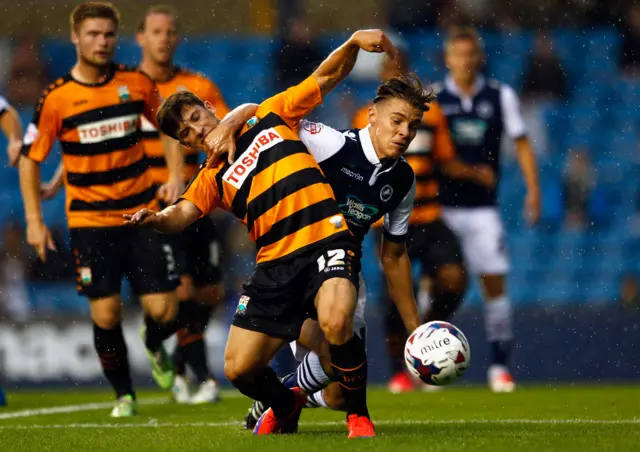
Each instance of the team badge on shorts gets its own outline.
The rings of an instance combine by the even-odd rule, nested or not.
[[[236,314],[242,315],[245,313],[250,300],[250,297],[246,295],[242,295],[239,300],[239,302],[236,310]]]
[[[80,282],[85,286],[90,285],[92,282],[92,273],[90,268],[88,267],[80,267],[79,270]]]

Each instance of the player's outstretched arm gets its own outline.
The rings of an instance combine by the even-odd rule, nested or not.
[[[360,48],[368,52],[379,53],[386,52],[392,57],[397,54],[397,50],[382,30],[376,30],[360,30],[354,33],[346,42],[333,52],[326,58],[312,75],[317,81],[321,89],[322,97],[324,97],[332,91],[342,81],[349,75],[355,65]]]
[[[446,176],[453,179],[467,180],[488,188],[493,188],[496,184],[496,175],[492,168],[488,165],[483,165],[473,166],[455,158],[439,163],[439,171]]]
[[[141,227],[151,227],[161,233],[166,234],[171,234],[181,232],[197,220],[201,216],[202,212],[190,201],[182,199],[178,203],[168,207],[157,213],[145,208],[131,215],[124,215],[125,220],[125,225]]]
[[[394,242],[387,239],[383,236],[380,258],[389,291],[389,295],[394,302],[409,333],[411,333],[420,325],[420,321],[417,309],[417,304],[414,296],[411,269],[411,262],[404,242]]]

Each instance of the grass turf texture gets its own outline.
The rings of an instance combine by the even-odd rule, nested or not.
[[[0,451],[155,451],[283,451],[326,451],[336,448],[352,451],[428,451],[475,450],[499,451],[546,450],[613,451],[640,450],[640,386],[520,387],[515,394],[493,394],[484,388],[451,387],[441,392],[392,395],[380,389],[370,391],[369,403],[378,436],[371,440],[347,441],[343,414],[321,409],[303,411],[299,435],[258,438],[239,428],[250,402],[236,393],[227,392],[224,400],[217,405],[181,406],[167,401],[165,393],[141,391],[138,396],[141,403],[138,417],[119,420],[110,419],[110,395],[105,392],[9,392],[9,406],[0,409]],[[72,411],[36,415],[33,411],[51,407]]]

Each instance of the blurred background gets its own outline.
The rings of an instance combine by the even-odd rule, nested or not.
[[[260,101],[301,80],[333,49],[357,28],[384,28],[411,56],[413,68],[425,81],[441,81],[445,75],[441,45],[448,25],[475,24],[481,29],[487,56],[485,73],[513,86],[521,96],[523,111],[539,161],[543,204],[542,222],[530,229],[522,217],[524,183],[511,149],[504,147],[500,204],[508,232],[508,247],[512,262],[508,291],[515,305],[516,347],[513,370],[517,381],[640,379],[640,198],[640,2],[619,0],[431,0],[322,0],[191,0],[176,4],[184,38],[175,58],[179,65],[202,72],[217,84],[229,106]],[[16,169],[8,167],[6,154],[0,151],[0,375],[7,385],[95,383],[103,379],[93,350],[88,301],[76,295],[62,193],[44,205],[46,222],[54,229],[59,250],[45,266],[39,262],[24,241],[24,214]],[[44,86],[74,65],[75,51],[69,39],[68,15],[76,3],[63,0],[1,1],[0,6],[0,93],[19,109],[25,128]],[[224,236],[222,259],[229,299],[218,311],[208,333],[213,368],[220,375],[226,330],[236,305],[238,287],[252,269],[254,248],[241,224],[222,213],[215,216]],[[349,128],[354,111],[371,100],[378,80],[377,58],[361,58],[352,77],[313,115],[337,128]],[[363,267],[368,282],[371,368],[373,381],[382,381],[385,358],[379,311],[382,287],[373,237],[367,237]],[[483,380],[486,355],[480,297],[474,285],[454,321],[476,345],[466,381]],[[133,35],[136,22],[153,1],[114,1],[124,18],[116,61],[135,65],[141,56]],[[145,379],[149,368],[136,331],[140,323],[137,301],[128,296],[125,326],[133,368]],[[43,166],[43,180],[51,176],[60,159],[55,151]]]

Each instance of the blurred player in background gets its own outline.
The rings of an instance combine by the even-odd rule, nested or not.
[[[178,292],[180,303],[188,309],[190,320],[188,327],[177,330],[177,345],[173,358],[176,375],[172,389],[174,400],[179,403],[203,403],[216,401],[219,396],[219,386],[208,366],[204,332],[212,311],[224,295],[219,266],[219,239],[212,218],[205,216],[181,233],[165,237],[173,250],[180,281]],[[220,118],[224,117],[229,110],[216,86],[205,77],[176,66],[173,59],[178,43],[179,24],[175,10],[168,6],[159,5],[150,8],[140,22],[137,35],[137,41],[142,50],[140,70],[155,81],[161,97],[165,99],[177,91],[188,90],[211,104]],[[168,182],[169,174],[159,133],[147,119],[142,118],[143,144],[151,166],[151,174],[154,184],[159,187]],[[188,182],[197,172],[199,164],[199,149],[184,148],[184,181]],[[192,396],[185,374],[185,364],[189,365],[195,376],[199,386]]]
[[[21,121],[17,111],[7,102],[5,98],[0,96],[0,128],[8,141],[7,148],[7,161],[10,166],[15,166],[19,159],[22,145],[22,139],[23,133]],[[0,406],[6,405],[6,394],[0,385]]]
[[[424,321],[447,320],[461,303],[467,286],[466,272],[458,239],[441,219],[441,207],[437,200],[438,189],[437,172],[447,174],[451,177],[471,180],[486,186],[493,186],[494,180],[491,168],[473,168],[457,159],[445,118],[437,102],[431,102],[429,111],[425,112],[415,138],[404,155],[416,175],[416,194],[414,206],[410,219],[408,250],[412,260],[421,264],[422,278],[419,289],[415,287],[416,292],[430,299]],[[396,393],[413,390],[416,382],[409,374],[404,363],[404,347],[407,337],[406,329],[394,303],[388,298],[386,321],[387,342],[391,365],[391,377],[388,387],[391,392]],[[408,54],[400,52],[395,60],[383,58],[380,77],[384,81],[408,72],[410,67]],[[353,122],[354,127],[367,127],[369,105],[356,112]]]
[[[504,133],[513,140],[526,184],[525,214],[528,222],[533,225],[540,216],[540,194],[535,157],[527,135],[517,96],[512,88],[495,80],[487,79],[480,73],[483,63],[483,48],[477,31],[472,28],[457,28],[450,33],[445,43],[445,60],[449,73],[438,93],[438,100],[448,121],[457,154],[464,161],[479,168],[487,164],[499,176],[501,139]],[[440,189],[440,199],[444,207],[444,218],[450,227],[460,238],[465,260],[471,272],[479,277],[484,294],[486,335],[491,347],[492,360],[488,373],[489,386],[495,392],[512,392],[516,387],[508,366],[508,360],[513,337],[511,304],[506,292],[505,277],[510,267],[506,251],[506,239],[497,204],[497,186],[483,186],[474,181],[453,179],[445,174]]]
[[[137,409],[121,322],[121,279],[126,276],[148,315],[148,326],[145,343],[153,365],[153,375],[157,382],[169,389],[173,381],[173,368],[161,342],[177,329],[175,325],[186,324],[184,312],[180,312],[176,291],[179,281],[171,248],[155,231],[122,228],[122,215],[142,208],[156,206],[156,191],[141,142],[140,114],[154,120],[160,101],[154,82],[141,71],[112,63],[120,19],[118,11],[108,2],[86,2],[76,7],[70,16],[72,40],[76,47],[77,63],[67,74],[50,85],[39,101],[25,135],[20,162],[20,181],[27,222],[27,242],[34,247],[40,259],[45,262],[48,251],[56,251],[50,231],[43,221],[40,187],[40,163],[46,159],[57,139],[61,143],[63,172],[67,196],[66,207],[72,247],[76,262],[78,293],[89,298],[94,330],[94,343],[105,375],[115,391],[117,400],[111,414],[114,418],[136,415]],[[172,177],[161,189],[168,199],[175,199],[183,185],[178,163],[184,159],[179,146],[166,139],[165,149]]]
[[[0,128],[8,141],[7,146],[7,161],[9,166],[15,166],[19,160],[22,144],[23,130],[21,121],[18,112],[7,102],[5,98],[0,96]]]

